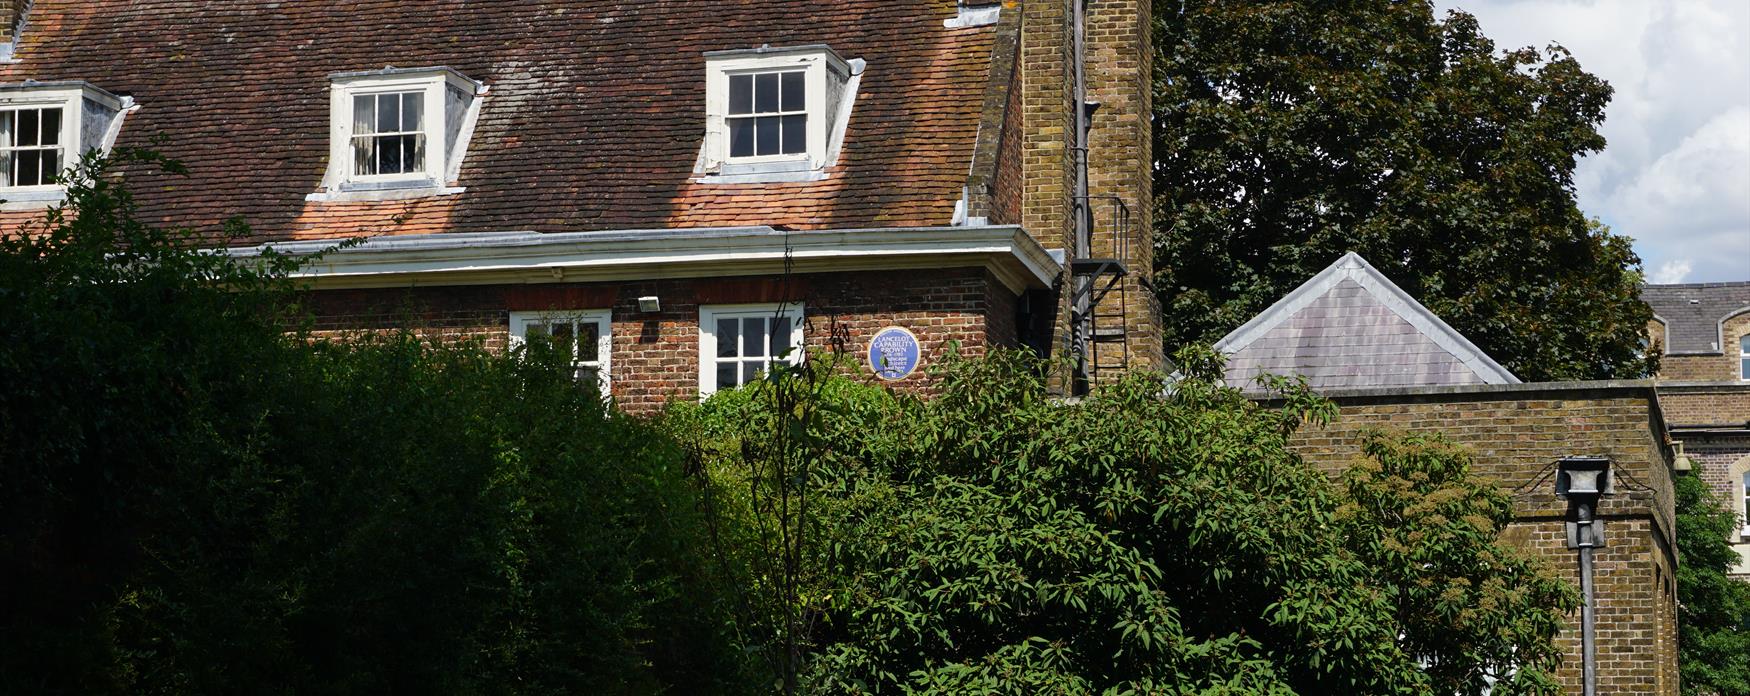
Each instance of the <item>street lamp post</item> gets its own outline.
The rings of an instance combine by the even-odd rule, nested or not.
[[[1582,616],[1583,696],[1595,696],[1597,679],[1594,641],[1595,633],[1595,601],[1592,550],[1605,546],[1604,521],[1598,518],[1597,505],[1601,497],[1612,494],[1609,458],[1593,456],[1571,456],[1559,460],[1555,495],[1568,501],[1568,520],[1565,524],[1568,548],[1578,550],[1583,599]]]

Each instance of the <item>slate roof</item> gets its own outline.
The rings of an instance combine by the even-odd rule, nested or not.
[[[1724,282],[1718,283],[1646,285],[1640,297],[1652,307],[1655,315],[1666,327],[1665,348],[1666,354],[1722,354],[1722,321],[1750,310],[1750,282]]]
[[[956,15],[956,0],[636,0],[360,0],[345,2],[213,2],[189,0],[35,0],[13,64],[0,65],[0,82],[80,80],[136,98],[143,108],[128,118],[119,145],[143,145],[160,133],[169,139],[153,147],[191,167],[188,178],[142,177],[135,188],[147,218],[206,228],[240,215],[255,227],[255,241],[394,233],[552,231],[765,225],[803,229],[948,225],[967,183],[998,27],[945,28],[943,21]],[[822,182],[707,187],[690,181],[705,129],[705,50],[827,44],[841,55],[868,61],[839,161]],[[304,201],[320,187],[327,164],[330,74],[391,66],[448,66],[490,87],[460,178],[464,194],[399,201],[337,203]]]
[[[1519,383],[1518,379],[1356,254],[1349,253],[1217,343],[1215,348],[1228,356],[1225,380],[1234,387],[1256,389],[1256,378],[1262,374],[1301,375],[1316,389],[1436,386]]]

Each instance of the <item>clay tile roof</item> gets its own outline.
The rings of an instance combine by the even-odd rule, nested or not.
[[[136,176],[143,211],[152,218],[205,229],[242,215],[261,240],[390,233],[552,231],[771,224],[801,229],[947,225],[966,183],[991,65],[994,27],[944,28],[956,11],[954,0],[647,0],[628,2],[576,0],[358,0],[350,2],[198,2],[191,0],[36,0],[17,50],[18,64],[0,65],[0,82],[79,79],[137,99],[142,108],[127,119],[120,145],[147,145],[154,135],[169,138],[153,147],[190,166],[189,177]],[[823,182],[704,186],[689,181],[703,136],[706,50],[826,44],[843,56],[868,61],[840,158]],[[466,193],[417,200],[361,203],[306,202],[305,195],[318,191],[327,165],[330,74],[389,66],[447,66],[491,86],[459,179]]]
[[[1750,281],[1692,284],[1646,285],[1640,297],[1652,307],[1655,316],[1666,326],[1665,351],[1669,354],[1721,354],[1721,322],[1750,309]]]

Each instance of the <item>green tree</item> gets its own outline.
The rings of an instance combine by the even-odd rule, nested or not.
[[[1750,693],[1750,582],[1730,577],[1726,573],[1741,560],[1728,541],[1736,536],[1742,524],[1733,511],[1697,476],[1681,476],[1676,479],[1677,540],[1681,563],[1677,571],[1679,604],[1679,665],[1684,695],[1719,696]]]
[[[1576,205],[1573,178],[1576,159],[1606,146],[1597,130],[1612,90],[1558,46],[1497,52],[1472,16],[1457,11],[1438,21],[1427,0],[1247,0],[1155,3],[1154,152],[1157,288],[1165,314],[1167,346],[1217,340],[1350,250],[1360,254],[1524,380],[1635,378],[1650,371],[1639,345],[1651,312],[1638,298],[1640,262],[1627,239],[1586,218]]]
[[[1440,441],[1379,436],[1368,444],[1368,463],[1340,485],[1291,453],[1287,438],[1303,420],[1329,418],[1331,404],[1291,388],[1281,409],[1264,408],[1219,383],[1216,361],[1189,351],[1178,356],[1187,376],[1164,399],[1161,379],[1138,375],[1072,405],[1050,399],[1039,364],[1022,354],[1000,353],[946,367],[941,392],[927,400],[845,383],[819,393],[830,402],[802,442],[814,462],[811,491],[819,502],[821,573],[802,601],[821,616],[804,684],[819,694],[1366,693],[1373,694],[1480,693],[1493,681],[1493,694],[1553,694],[1554,635],[1575,593],[1547,570],[1493,540],[1511,517],[1505,496],[1468,479],[1468,457]],[[778,405],[770,390],[758,388],[701,406],[705,419],[732,424]]]
[[[734,693],[744,685],[742,663],[702,564],[702,533],[681,449],[646,424],[609,411],[597,394],[570,378],[564,350],[542,343],[508,356],[471,344],[430,345],[405,332],[325,343],[299,332],[290,260],[271,256],[260,265],[201,251],[203,236],[141,224],[106,160],[92,160],[70,180],[69,203],[29,234],[0,240],[0,449],[0,690],[22,693],[600,693]]]

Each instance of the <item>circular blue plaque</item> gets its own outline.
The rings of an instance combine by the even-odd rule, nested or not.
[[[915,372],[921,360],[921,347],[917,338],[907,329],[896,326],[890,326],[879,331],[870,342],[867,356],[870,368],[877,377],[886,380],[900,380]]]

